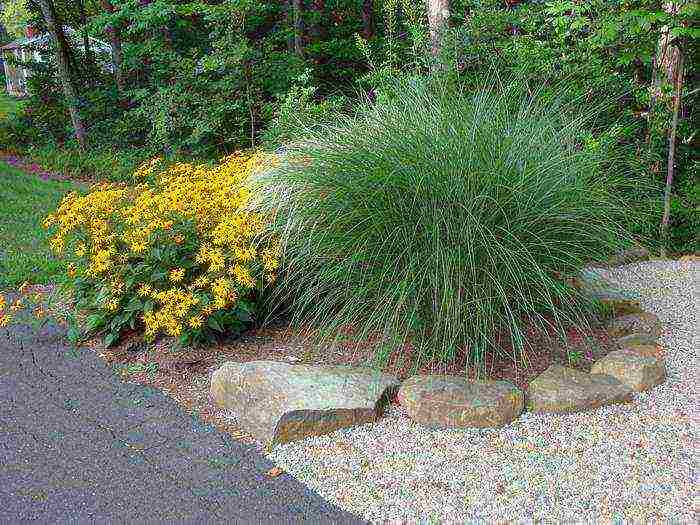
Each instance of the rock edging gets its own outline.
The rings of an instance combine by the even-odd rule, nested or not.
[[[257,439],[269,445],[284,443],[373,422],[379,418],[394,393],[412,421],[430,428],[494,428],[510,424],[525,410],[535,413],[575,413],[608,405],[632,402],[635,393],[650,390],[666,379],[665,361],[657,340],[664,328],[656,315],[642,311],[617,316],[607,323],[607,330],[619,348],[596,362],[589,373],[558,365],[551,366],[531,382],[525,393],[506,381],[481,381],[442,375],[416,375],[400,383],[395,376],[370,369],[341,366],[315,366],[273,361],[227,362],[212,375],[211,396],[215,403],[234,412],[240,424]]]

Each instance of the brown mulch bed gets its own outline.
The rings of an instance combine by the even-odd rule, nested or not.
[[[137,333],[125,336],[118,346],[107,349],[97,340],[85,345],[112,364],[121,367],[124,379],[161,389],[190,413],[243,441],[254,444],[256,440],[236,426],[229,412],[218,407],[209,398],[210,374],[227,361],[279,360],[293,363],[366,366],[371,362],[372,348],[368,345],[358,350],[350,351],[342,346],[336,348],[322,347],[312,344],[299,333],[285,326],[250,330],[235,341],[197,349],[177,350],[174,341],[164,339],[152,344],[146,344]],[[594,362],[614,348],[602,329],[587,334],[589,343],[584,344],[581,333],[569,333],[569,350],[581,350],[581,358],[575,362],[569,362],[565,348],[554,339],[541,335],[526,356],[525,364],[515,362],[507,355],[493,356],[486,359],[487,378],[507,380],[523,390],[536,377],[553,363],[558,363],[588,372]],[[468,364],[465,359],[456,359],[447,366],[431,361],[419,367],[417,373],[438,373],[478,378],[484,376],[477,373],[474,363]],[[388,364],[383,370],[403,379],[413,374],[412,348],[397,348],[390,354]]]

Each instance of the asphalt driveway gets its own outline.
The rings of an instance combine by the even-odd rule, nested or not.
[[[122,382],[110,367],[92,352],[75,350],[65,341],[63,328],[51,323],[40,329],[21,324],[0,330],[0,523],[35,523],[89,522],[112,523],[215,523],[364,523],[357,518],[332,505],[287,474],[272,479],[264,473],[275,465],[252,448],[184,413],[175,402],[157,390]]]

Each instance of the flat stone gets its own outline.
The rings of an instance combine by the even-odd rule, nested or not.
[[[651,336],[659,337],[663,330],[663,325],[657,316],[651,313],[643,312],[616,317],[607,322],[606,328],[610,336],[614,338],[632,334],[645,334]]]
[[[658,342],[659,337],[653,334],[641,332],[633,332],[628,335],[622,336],[615,339],[615,342],[618,346],[623,347],[631,345],[653,345],[655,346]]]
[[[665,361],[659,355],[659,350],[656,346],[648,345],[628,346],[621,350],[612,352],[593,364],[591,374],[603,374],[614,377],[633,390],[637,392],[647,391],[664,382],[666,375]]]
[[[585,269],[580,272],[580,276],[574,280],[572,284],[590,297],[610,306],[616,315],[621,315],[629,313],[637,313],[642,311],[639,302],[639,294],[623,290],[616,287],[614,283],[600,275],[600,273],[594,269]]]
[[[410,418],[420,424],[430,428],[500,427],[508,424],[518,417],[523,409],[524,397],[522,392],[508,381],[471,381],[461,377],[441,375],[416,375],[403,382],[398,393],[398,400],[406,409]]]
[[[608,266],[615,266],[633,263],[648,260],[650,256],[649,250],[643,247],[636,247],[622,251],[611,258],[608,262]]]
[[[584,411],[607,405],[630,402],[633,398],[633,391],[617,379],[608,375],[596,374],[589,374],[559,365],[553,364],[529,384],[527,394],[527,411],[543,413],[571,413]]]
[[[222,408],[230,409],[236,416],[243,429],[265,444],[273,445],[325,434],[375,421],[380,417],[385,404],[400,384],[395,376],[381,373],[372,369],[341,366],[317,366],[271,361],[254,361],[245,363],[226,362],[212,375],[210,392],[213,400]]]

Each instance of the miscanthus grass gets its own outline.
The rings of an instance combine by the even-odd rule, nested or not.
[[[554,327],[562,336],[566,325],[588,326],[594,305],[568,282],[590,260],[604,260],[627,243],[621,220],[628,209],[615,193],[620,177],[609,172],[609,154],[595,141],[585,140],[592,113],[531,91],[521,83],[506,84],[494,82],[470,93],[440,82],[403,81],[352,116],[340,116],[334,125],[314,129],[288,150],[280,165],[255,180],[262,188],[257,205],[276,215],[271,227],[282,240],[282,273],[271,300],[275,306],[287,308],[294,322],[319,329],[323,343],[338,343],[351,333],[353,342],[382,341],[374,355],[381,366],[391,349],[410,342],[422,358],[446,362],[465,352],[469,360],[483,363],[484,353],[505,348],[514,359],[524,359],[528,347],[527,327]]]

